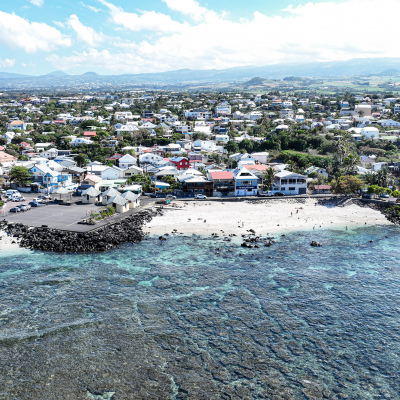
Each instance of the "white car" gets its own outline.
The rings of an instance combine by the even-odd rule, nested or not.
[[[274,196],[274,193],[271,191],[267,191],[265,192],[259,192],[259,196],[268,197]]]
[[[195,199],[207,199],[207,197],[205,195],[201,194],[196,194],[195,197]]]
[[[22,196],[14,196],[11,198],[13,202],[18,202],[25,201],[25,198]]]

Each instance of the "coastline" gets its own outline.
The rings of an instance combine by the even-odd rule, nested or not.
[[[329,201],[322,204],[316,199],[283,199],[278,201],[269,202],[268,200],[236,202],[212,202],[204,201],[175,203],[175,210],[171,207],[164,209],[164,215],[153,218],[144,228],[148,234],[152,236],[172,233],[175,229],[177,233],[201,235],[201,236],[224,233],[226,235],[239,235],[246,234],[249,229],[253,229],[257,234],[266,234],[285,233],[304,230],[334,229],[351,229],[364,226],[379,225],[392,225],[380,211],[367,207],[361,207],[353,203],[340,207]]]

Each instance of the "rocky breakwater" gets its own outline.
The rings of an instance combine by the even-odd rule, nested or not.
[[[20,246],[34,250],[38,250],[58,252],[75,252],[80,253],[99,252],[106,251],[128,242],[136,243],[142,241],[145,235],[143,229],[143,225],[151,220],[154,216],[162,214],[159,210],[145,210],[127,217],[117,222],[97,229],[92,231],[83,233],[67,231],[63,231],[46,227],[29,227],[22,224],[2,222],[0,226],[10,236],[18,239]]]

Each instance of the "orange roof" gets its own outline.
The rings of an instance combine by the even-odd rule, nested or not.
[[[270,168],[269,166],[265,165],[245,165],[246,169],[251,170],[251,169],[259,171],[264,171]]]
[[[85,180],[90,180],[95,183],[101,182],[102,180],[103,179],[99,176],[92,174],[88,174],[87,176],[86,174]]]
[[[216,180],[223,179],[233,179],[233,173],[230,171],[212,171],[214,172],[210,172],[212,179],[218,179]]]
[[[16,160],[17,158],[9,154],[2,151],[0,151],[0,162],[7,162]]]

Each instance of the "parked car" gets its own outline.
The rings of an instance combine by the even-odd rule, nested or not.
[[[176,199],[176,196],[169,194],[166,196],[166,199]]]
[[[205,195],[201,194],[196,194],[195,197],[195,199],[207,199],[207,197]]]
[[[285,196],[285,194],[281,192],[275,192],[274,196]]]
[[[271,191],[261,192],[260,190],[259,195],[260,196],[267,197],[274,196],[273,192]]]
[[[364,193],[362,196],[362,198],[367,199],[372,199],[373,197],[373,195],[371,194]]]
[[[21,211],[20,207],[18,206],[12,208],[11,207],[10,212],[17,213]]]
[[[39,207],[42,205],[38,202],[33,201],[28,204],[32,207]]]
[[[21,204],[23,205],[16,206],[19,207],[21,211],[27,211],[31,209],[31,207],[28,203],[28,205]]]
[[[380,197],[385,198],[390,198],[390,196],[386,193],[382,193],[380,196]]]
[[[37,199],[41,201],[46,200],[50,200],[51,198],[51,196],[47,195],[39,195]]]
[[[21,196],[14,196],[11,198],[13,202],[16,202],[25,201],[25,198],[24,197],[20,195]]]

